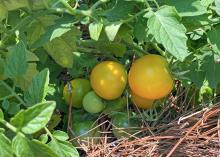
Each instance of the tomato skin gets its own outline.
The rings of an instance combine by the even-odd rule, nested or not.
[[[83,101],[83,106],[86,111],[90,113],[98,113],[102,111],[104,111],[102,110],[106,107],[105,106],[101,98],[97,96],[95,92],[93,91],[92,91],[88,93],[84,96]]]
[[[131,67],[129,73],[128,77],[129,85],[132,91],[137,95],[144,98],[149,99],[158,99],[162,98],[166,96],[170,93],[173,88],[174,82],[171,75],[168,67],[168,63],[166,61],[163,57],[158,55],[151,54],[142,57],[136,60]]]
[[[117,98],[121,96],[126,86],[127,80],[127,75],[126,71],[122,65],[116,62],[110,61],[104,61],[95,66],[92,71],[91,74],[90,78],[92,87],[97,94],[101,97],[108,100],[112,100]]]
[[[75,79],[70,82],[72,87],[72,106],[77,108],[81,108],[82,106],[82,101],[84,96],[90,91],[91,91],[91,86],[89,80],[85,79]],[[64,99],[67,104],[70,104],[69,100],[70,96],[69,92],[68,91],[68,84],[64,86],[63,93]]]
[[[149,109],[153,107],[154,100],[143,98],[139,96],[134,94],[133,92],[131,95],[132,100],[134,104],[132,105],[139,107],[137,108],[145,109]]]

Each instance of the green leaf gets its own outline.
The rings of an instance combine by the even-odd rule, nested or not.
[[[76,28],[75,28],[70,31],[66,33],[62,36],[53,40],[45,45],[44,47],[48,53],[57,63],[63,67],[67,68],[71,68],[73,64],[73,52],[76,51],[76,44],[75,42],[78,37],[79,37],[80,33],[78,29]]]
[[[180,16],[196,16],[200,15],[205,14],[207,10],[206,9],[206,8],[203,4],[202,6],[201,0],[180,0],[182,1],[178,0],[166,0],[166,4],[168,5],[175,6],[175,7],[177,10]]]
[[[125,98],[118,98],[118,99],[110,101],[108,101],[105,109],[103,112],[103,113],[108,114],[114,111],[122,111],[126,108],[127,104],[127,102]]]
[[[44,144],[39,141],[35,140],[32,140],[30,144],[32,152],[34,153],[35,157],[59,157],[55,150],[51,149],[48,145]]]
[[[5,66],[5,60],[0,57],[0,80],[3,80],[7,78],[4,76]]]
[[[11,146],[11,141],[2,133],[0,133],[0,156],[3,157],[14,157],[13,152]]]
[[[182,61],[188,56],[187,45],[186,46],[187,39],[186,34],[185,36],[186,31],[185,27],[178,21],[179,18],[176,11],[173,7],[166,6],[162,7],[161,8],[161,9],[154,13],[154,15],[150,17],[149,22],[148,20],[149,33],[153,35],[157,42],[162,44],[168,51],[170,53],[174,56],[179,60]]]
[[[102,23],[96,23],[94,22],[90,24],[89,27],[89,31],[91,39],[98,40],[100,35],[102,31],[103,25]]]
[[[214,59],[214,55],[210,56],[206,56],[204,59],[203,65],[202,66],[204,70],[206,73],[206,79],[208,82],[210,87],[215,88],[217,87],[218,83],[220,83],[220,64],[215,63]]]
[[[31,3],[31,9],[36,10],[48,8],[52,6],[52,2],[55,0],[33,0],[29,3]]]
[[[182,24],[186,27],[188,32],[192,31],[196,29],[200,28],[204,25],[208,25],[210,21],[208,17],[211,15],[208,14],[203,14],[205,15],[193,16],[187,17],[183,17],[181,23],[182,21]]]
[[[207,8],[208,6],[212,4],[215,0],[201,0],[201,4]]]
[[[32,79],[38,72],[37,68],[37,64],[35,63],[28,63],[28,68],[25,74],[25,75],[22,76],[16,79],[16,84],[24,91],[28,88],[31,83]]]
[[[27,61],[30,62],[35,62],[39,61],[39,59],[36,55],[35,53],[28,51],[27,56]]]
[[[47,102],[40,103],[35,105],[31,107],[26,110],[23,110],[18,113],[11,119],[11,123],[20,130],[27,134],[31,134],[35,133],[45,127],[46,125],[49,121],[51,117],[56,106],[55,102],[51,101],[47,101]]]
[[[104,16],[106,16],[108,20],[109,21],[111,22],[115,21],[119,21],[126,18],[127,17],[133,12],[133,7],[134,9],[135,2],[130,2],[123,0],[117,0],[115,4],[112,9],[107,10],[104,12]]]
[[[106,26],[105,27],[105,31],[107,36],[110,41],[114,41],[115,38],[122,24],[121,22],[114,22],[116,23],[111,23]]]
[[[109,52],[113,54],[117,57],[123,57],[126,51],[126,46],[124,44],[116,43],[110,43],[106,44],[102,44],[100,47],[100,50],[104,51],[102,52],[106,52],[110,53]]]
[[[205,72],[199,67],[197,62],[193,62],[188,68],[189,69],[189,73],[187,75],[189,79],[188,81],[192,81],[198,88],[202,87],[205,77]]]
[[[214,51],[220,55],[220,37],[219,39],[220,33],[220,28],[214,28],[208,32],[208,41],[211,45]]]
[[[13,139],[12,143],[12,147],[14,152],[17,157],[35,157],[32,151],[31,152],[30,144],[29,146],[30,141],[26,138],[22,136],[19,134],[17,134]]]
[[[2,0],[2,1],[9,11],[10,10],[15,10],[21,8],[30,6],[29,5],[29,4],[28,0]]]
[[[7,18],[8,12],[7,8],[2,4],[0,2],[0,22],[6,18]]]
[[[4,85],[0,83],[0,97],[1,99],[5,97],[10,95],[11,93]]]
[[[70,142],[57,140],[54,138],[52,138],[51,142],[49,144],[50,148],[56,152],[56,154],[60,155],[58,156],[61,157],[79,157],[79,155],[76,149]]]
[[[135,22],[134,31],[134,35],[140,43],[141,42],[142,42],[146,40],[147,34],[147,26],[146,28],[147,24],[147,20],[143,18],[139,18],[137,22],[136,24]]]
[[[74,57],[74,61],[73,66],[71,69],[68,69],[69,72],[72,77],[81,77],[85,75],[85,68],[90,68],[90,69],[94,67],[98,62],[96,57],[93,55],[89,55],[85,53],[85,54],[83,53],[75,52],[73,53]]]
[[[59,130],[57,130],[53,132],[54,139],[55,137],[56,139],[61,141],[65,141],[69,139],[69,137],[67,133]]]
[[[1,123],[4,119],[4,114],[2,110],[0,108],[0,121]]]
[[[39,103],[43,101],[46,96],[49,82],[49,69],[46,68],[36,75],[35,76],[32,81],[28,89],[24,94],[24,100],[26,101],[27,105],[27,106],[31,106],[37,103]]]
[[[37,42],[40,38],[46,31],[47,27],[48,27],[55,24],[55,20],[59,18],[58,16],[52,15],[44,15],[46,16],[42,16],[36,19],[36,21],[31,24],[27,32],[27,37],[29,45],[32,45]]]
[[[51,41],[56,38],[60,37],[64,34],[71,30],[74,26],[73,21],[74,23],[72,16],[64,16],[64,17],[54,20],[54,24],[46,28],[46,31],[41,35],[37,41],[33,43],[32,48],[37,48],[42,46],[48,42]],[[50,24],[49,22],[48,24]]]
[[[20,42],[15,45],[16,46],[11,47],[8,49],[10,53],[7,57],[6,59],[5,74],[7,77],[12,78],[16,78],[21,76],[25,74],[27,70],[28,65],[27,62],[27,51],[25,46],[23,42],[21,40]]]
[[[49,138],[48,139],[48,135],[46,134],[42,134],[41,136],[40,134],[39,140],[43,143],[47,143]]]
[[[217,14],[220,15],[220,0],[215,0],[215,6],[217,7],[214,8]]]
[[[14,101],[10,102],[7,110],[7,113],[11,115],[14,115],[19,112],[21,108],[19,107],[22,105],[17,102],[12,102]]]
[[[15,153],[17,157],[58,157],[57,154],[55,154],[53,150],[49,149],[51,148],[45,144],[42,143],[36,140],[34,140],[30,141],[29,139],[18,134],[17,135],[13,140],[12,145],[12,146]]]

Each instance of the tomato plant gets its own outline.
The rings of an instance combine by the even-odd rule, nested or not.
[[[0,124],[0,156],[13,157],[71,157],[83,156],[76,149],[73,142],[74,132],[78,135],[90,128],[92,122],[96,121],[98,125],[108,116],[110,121],[118,127],[122,127],[129,131],[129,120],[133,126],[134,116],[139,130],[149,122],[149,127],[161,126],[168,123],[164,117],[178,118],[182,112],[189,110],[200,110],[204,107],[212,106],[219,102],[220,88],[220,26],[220,4],[219,0],[187,0],[183,1],[171,0],[93,0],[84,1],[71,0],[0,0]],[[104,123],[99,129],[88,136],[93,136],[106,127]],[[120,133],[113,132],[118,139],[126,134]],[[84,111],[75,119],[70,118],[80,111]],[[116,112],[123,113],[115,116],[108,115]],[[128,117],[128,113],[133,113],[132,118]],[[135,106],[146,110],[136,110]],[[159,107],[151,109],[152,104]],[[82,122],[86,116],[86,125]],[[168,114],[165,117],[165,110]]]

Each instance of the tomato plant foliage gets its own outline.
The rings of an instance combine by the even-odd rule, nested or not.
[[[109,60],[119,62],[128,70],[132,63],[133,59],[149,54],[157,54],[162,56],[167,60],[174,80],[179,80],[185,88],[195,87],[200,93],[200,103],[203,98],[204,93],[215,96],[219,94],[220,72],[220,26],[220,0],[139,0],[94,0],[88,1],[72,0],[0,0],[0,124],[0,156],[9,157],[15,156],[20,157],[34,157],[38,156],[47,157],[75,157],[80,156],[72,143],[68,141],[69,137],[65,131],[65,122],[60,124],[61,118],[55,110],[62,114],[65,118],[68,108],[62,97],[63,84],[75,78],[84,78],[88,79],[92,68],[101,61]],[[104,113],[112,111],[108,104]],[[121,108],[113,105],[115,109]]]

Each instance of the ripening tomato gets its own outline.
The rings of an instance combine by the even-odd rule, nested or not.
[[[122,65],[116,62],[112,61],[104,61],[94,67],[94,69],[92,70],[90,78],[92,87],[97,94],[101,97],[108,100],[112,100],[117,98],[120,97],[124,90],[126,86],[127,80],[127,75],[126,71]]]
[[[89,80],[85,79],[75,79],[71,81],[72,95],[72,103],[73,107],[79,108],[82,107],[82,101],[84,96],[91,90],[91,86]],[[63,93],[64,99],[68,105],[69,103],[70,105],[70,98],[71,96],[68,89],[68,84],[64,86]]]
[[[151,54],[142,57],[136,60],[131,67],[129,73],[128,79],[131,90],[137,95],[144,98],[149,99],[158,99],[162,98],[166,96],[170,93],[173,88],[174,83],[168,67],[168,63],[166,61],[163,57],[158,55]]]
[[[149,109],[153,107],[154,100],[150,99],[143,98],[133,93],[132,92],[131,97],[133,102],[135,106],[139,107],[137,108],[145,109]]]

